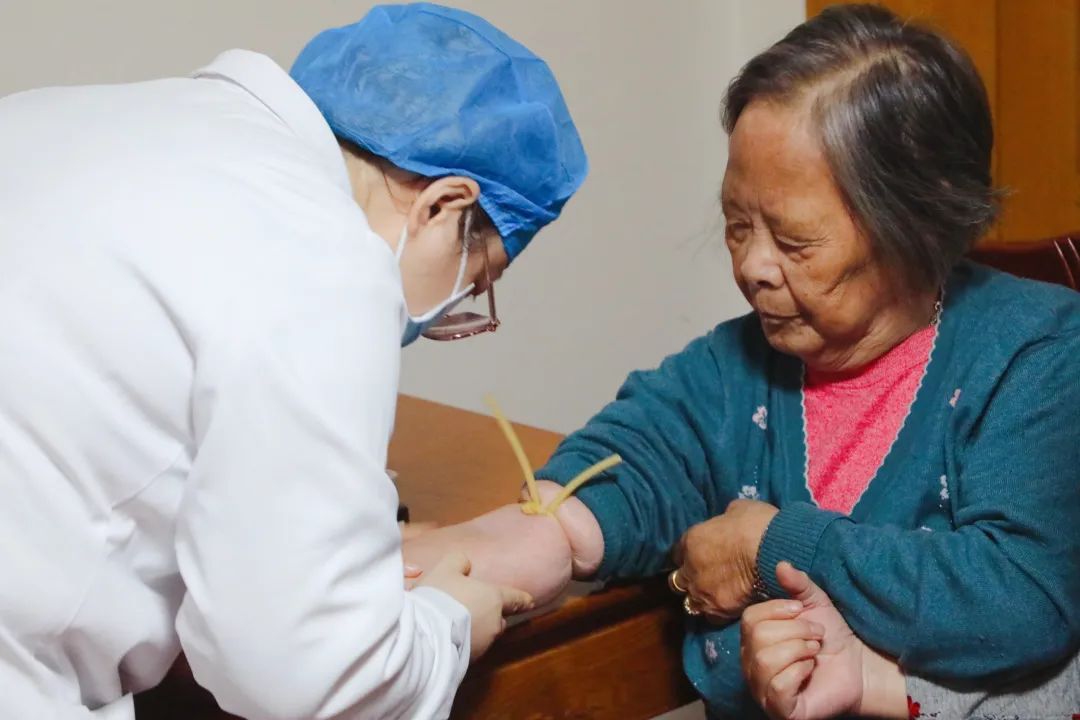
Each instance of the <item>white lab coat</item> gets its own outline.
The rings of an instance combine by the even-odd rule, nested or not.
[[[422,718],[445,715],[469,659],[469,618],[464,608],[439,590],[404,591],[394,488],[383,470],[397,394],[400,338],[406,313],[396,260],[352,199],[344,163],[330,129],[309,99],[271,59],[231,50],[195,76],[128,85],[43,89],[0,99],[0,718],[133,718],[131,694],[157,684],[182,648],[197,678],[228,711],[250,718]]]

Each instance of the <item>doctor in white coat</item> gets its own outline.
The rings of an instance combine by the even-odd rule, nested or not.
[[[132,694],[157,684],[182,648],[198,680],[231,713],[252,718],[423,718],[445,716],[468,663],[501,630],[503,615],[529,607],[528,596],[472,581],[461,558],[430,573],[410,592],[404,588],[395,490],[384,471],[396,400],[400,348],[422,334],[452,338],[494,328],[496,320],[474,316],[443,317],[460,298],[483,293],[540,228],[554,219],[586,175],[586,157],[555,80],[543,61],[478,17],[430,5],[377,7],[358,24],[322,33],[304,50],[290,76],[263,55],[230,50],[194,76],[127,85],[42,89],[0,99],[0,718],[134,718]]]

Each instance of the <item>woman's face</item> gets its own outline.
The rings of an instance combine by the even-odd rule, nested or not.
[[[768,342],[778,351],[797,356],[813,368],[839,371],[857,368],[879,356],[916,329],[910,299],[901,301],[895,282],[876,259],[870,243],[850,216],[811,126],[808,107],[799,102],[793,107],[757,100],[743,111],[729,140],[729,158],[722,188],[722,205],[726,223],[726,242],[731,254],[736,282],[758,315]]]

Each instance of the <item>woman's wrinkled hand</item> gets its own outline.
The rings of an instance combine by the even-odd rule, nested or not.
[[[739,499],[730,503],[724,513],[694,526],[684,534],[674,553],[680,584],[686,588],[691,606],[715,622],[728,622],[737,618],[753,599],[758,548],[769,524],[779,510],[770,504],[754,500]]]
[[[547,604],[559,596],[571,580],[572,562],[570,545],[558,521],[551,517],[539,515],[526,515],[517,504],[504,506],[466,522],[426,531],[403,542],[404,563],[414,571],[424,572],[435,566],[442,558],[455,551],[463,552],[471,561],[470,577],[491,584],[523,590],[531,595],[537,607]]]

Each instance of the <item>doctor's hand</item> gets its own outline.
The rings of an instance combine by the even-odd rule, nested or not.
[[[777,599],[753,605],[746,609],[741,618],[741,663],[753,696],[773,720],[815,720],[845,715],[886,718],[908,718],[905,681],[897,665],[864,644],[852,631],[826,594],[805,574],[784,561],[777,566],[776,575],[780,584],[792,599]]]
[[[422,534],[438,527],[436,523],[427,522],[415,523],[408,523],[399,521],[398,524],[403,543],[411,539],[418,537]],[[422,575],[422,568],[406,563],[404,566],[404,572],[405,586],[407,590],[412,588],[416,583],[417,579]]]
[[[505,616],[526,612],[534,607],[532,598],[523,591],[487,584],[469,576],[471,568],[468,558],[462,552],[451,552],[426,574],[416,585],[436,588],[451,596],[468,610],[471,618],[471,659],[474,660],[484,654],[506,627]]]
[[[404,542],[403,551],[405,564],[423,570],[422,579],[445,557],[454,552],[464,553],[471,561],[471,577],[500,586],[512,587],[528,592],[539,606],[545,605],[558,597],[570,582],[572,571],[572,557],[569,543],[558,520],[548,516],[526,515],[517,504],[504,506],[466,522],[430,530]]]

